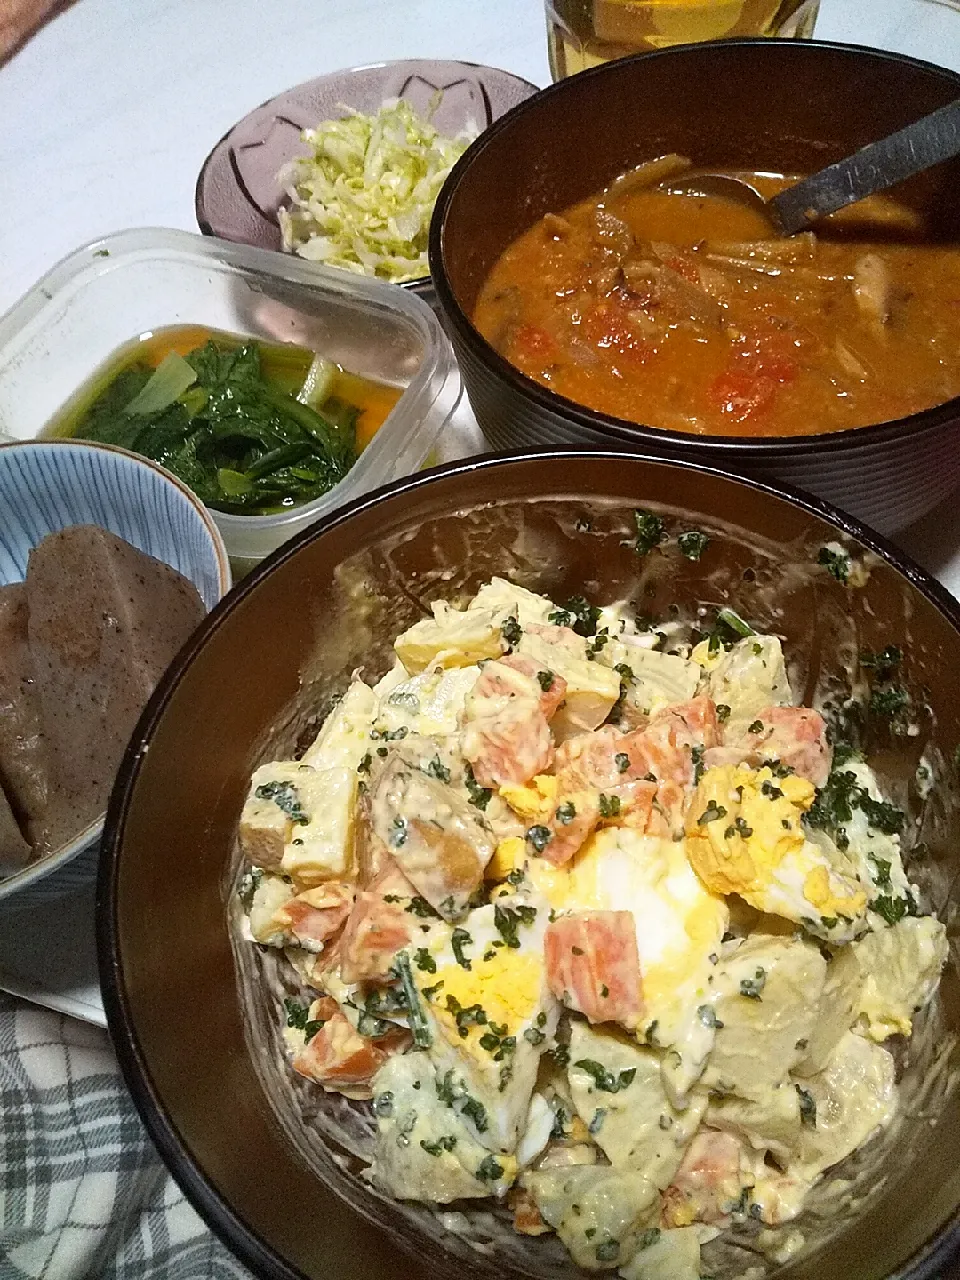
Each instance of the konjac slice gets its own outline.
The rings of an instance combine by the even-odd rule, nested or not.
[[[0,780],[9,796],[11,806],[27,836],[33,840],[38,835],[48,796],[48,768],[41,723],[33,659],[29,649],[27,591],[23,583],[0,587]]]
[[[31,847],[21,832],[9,803],[4,793],[0,789],[0,873],[12,873],[26,865],[31,856]]]
[[[48,536],[30,554],[26,582],[29,644],[34,658],[43,732],[48,747],[51,776],[57,778],[39,842],[41,851],[56,848],[77,835],[104,811],[120,759],[138,718],[161,675],[203,615],[204,607],[194,586],[173,569],[100,527],[77,525]]]

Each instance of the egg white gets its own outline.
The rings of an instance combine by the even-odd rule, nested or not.
[[[566,867],[554,868],[542,860],[532,859],[528,868],[531,879],[556,912],[587,910],[627,910],[634,916],[640,965],[644,1014],[636,1036],[651,1045],[676,1050],[664,1057],[665,1082],[673,1100],[681,1102],[698,1077],[712,1045],[713,1031],[698,1011],[712,1000],[713,972],[723,936],[729,922],[729,912],[723,900],[706,889],[686,859],[684,842],[644,835],[623,826],[600,829]]]

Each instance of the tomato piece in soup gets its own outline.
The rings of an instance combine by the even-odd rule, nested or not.
[[[772,378],[737,368],[723,372],[714,379],[707,389],[707,395],[710,405],[732,424],[741,425],[766,413],[772,406],[776,398],[778,384]]]
[[[555,343],[550,334],[543,328],[532,325],[522,325],[514,332],[512,343],[512,354],[514,358],[527,362],[536,363],[550,357],[555,352]]]

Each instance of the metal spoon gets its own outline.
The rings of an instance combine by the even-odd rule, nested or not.
[[[719,197],[745,205],[767,219],[779,234],[789,236],[806,229],[819,218],[892,186],[936,164],[960,154],[960,103],[959,99],[885,138],[866,146],[849,157],[837,162],[791,186],[769,200],[745,180],[725,175],[709,173],[670,178],[659,185],[671,192]]]

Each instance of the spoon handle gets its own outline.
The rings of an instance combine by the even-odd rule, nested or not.
[[[793,235],[821,217],[855,202],[872,193],[886,189],[923,170],[960,154],[960,98],[885,138],[866,146],[850,157],[835,163],[789,188],[769,201],[768,205],[783,234]]]

